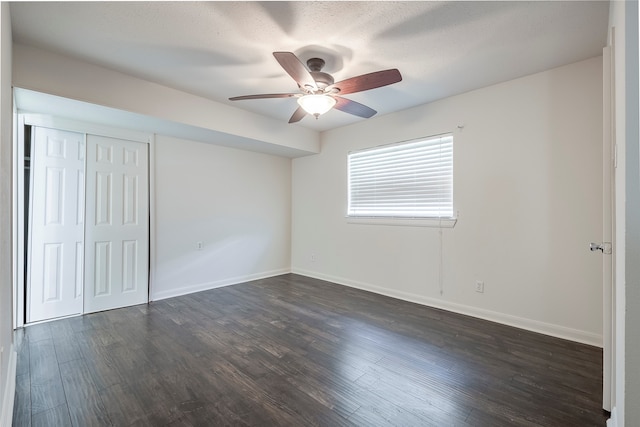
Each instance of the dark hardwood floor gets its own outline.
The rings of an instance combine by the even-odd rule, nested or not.
[[[602,349],[575,343],[291,274],[126,308],[32,326],[17,331],[18,371],[14,416],[14,426],[439,426],[604,426],[606,418],[601,408]]]

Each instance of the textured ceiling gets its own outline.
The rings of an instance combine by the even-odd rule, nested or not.
[[[227,98],[240,95],[297,91],[297,85],[280,67],[272,55],[272,51],[292,51],[304,60],[319,55],[328,63],[323,71],[331,73],[337,81],[360,74],[391,68],[399,68],[404,80],[394,85],[345,96],[385,114],[518,77],[600,55],[605,45],[609,3],[596,1],[404,2],[18,2],[10,4],[14,42],[41,47],[220,102],[275,118],[286,122],[296,108],[295,99],[268,99],[230,102]],[[321,131],[364,120],[333,109],[317,120],[310,116],[291,126],[304,126]]]

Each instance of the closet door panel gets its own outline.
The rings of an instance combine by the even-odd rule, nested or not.
[[[83,243],[84,221],[84,174],[85,140],[83,134],[37,127],[33,128],[30,199],[30,219],[27,266],[27,322],[34,322],[81,313],[83,308],[82,290],[83,286],[83,254],[77,250]]]
[[[149,226],[148,155],[148,144],[118,139],[89,135],[87,139],[87,204],[86,251],[85,256],[88,261],[85,276],[86,289],[85,296],[85,312],[93,312],[148,302]]]

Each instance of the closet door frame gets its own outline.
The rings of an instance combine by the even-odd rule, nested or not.
[[[24,126],[34,126],[128,140],[148,144],[149,204],[149,288],[147,302],[149,300],[154,284],[156,265],[155,222],[155,135],[151,133],[91,123],[41,114],[31,114],[17,111],[16,118],[16,132],[14,132],[14,178],[13,193],[14,230],[13,261],[14,273],[14,329],[25,326],[25,309],[26,305],[25,282],[26,278],[23,273],[25,266],[24,250],[27,244],[24,238],[25,193],[24,170]]]

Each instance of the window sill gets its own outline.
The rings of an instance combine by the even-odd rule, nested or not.
[[[403,226],[427,227],[440,228],[453,228],[457,222],[457,218],[416,218],[384,217],[362,217],[346,216],[347,223],[351,224],[380,225]]]

